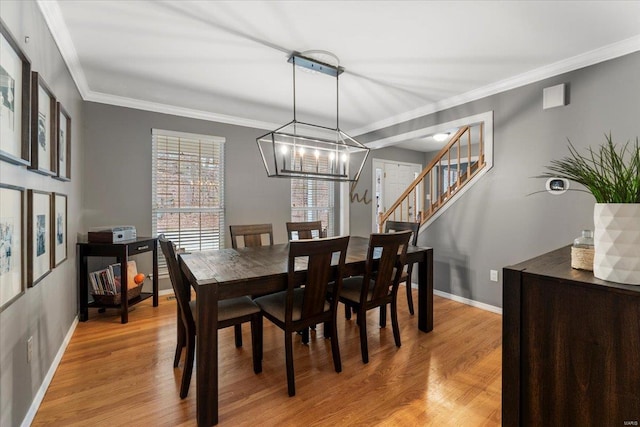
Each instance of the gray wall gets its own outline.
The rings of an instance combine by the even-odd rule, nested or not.
[[[71,182],[63,182],[31,172],[25,168],[0,161],[0,182],[30,189],[63,193],[68,196],[68,230],[67,259],[42,280],[0,313],[0,426],[17,426],[22,422],[56,355],[77,314],[76,265],[75,249],[76,237],[81,221],[81,187],[83,180],[83,146],[81,125],[84,121],[81,98],[42,17],[41,13],[35,2],[19,2],[3,0],[0,4],[0,16],[32,63],[32,70],[39,72],[56,97],[63,105],[72,119]],[[33,360],[27,365],[27,338],[33,335]],[[29,36],[29,43],[24,43],[25,36]],[[26,251],[26,243],[23,239],[22,246]]]
[[[85,229],[112,224],[127,224],[136,226],[138,235],[151,236],[151,169],[152,155],[151,128],[225,137],[225,228],[227,232],[227,246],[231,246],[228,231],[228,224],[272,223],[274,228],[274,241],[278,243],[286,241],[285,221],[290,220],[290,179],[267,179],[255,139],[266,131],[249,128],[95,103],[86,102],[84,130],[86,145],[84,199]],[[141,255],[137,261],[139,271],[150,272],[151,268],[147,257]],[[169,281],[161,281],[160,289],[170,289]]]
[[[544,188],[545,180],[532,178],[545,171],[544,167],[552,160],[568,155],[567,138],[580,150],[603,143],[605,133],[611,131],[615,142],[623,143],[640,135],[640,53],[636,53],[558,76],[430,115],[359,138],[363,141],[371,141],[379,137],[397,134],[487,111],[494,110],[494,167],[485,177],[420,235],[419,244],[434,247],[435,268],[434,273],[435,288],[453,294],[496,306],[502,307],[502,267],[510,265],[571,243],[583,228],[593,229],[593,197],[587,193],[571,191],[559,196],[543,193],[528,195]],[[569,87],[569,105],[542,111],[542,88],[566,82]],[[499,283],[489,281],[489,269],[500,270]]]

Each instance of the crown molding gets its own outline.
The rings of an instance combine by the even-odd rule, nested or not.
[[[55,41],[83,100],[88,101],[149,111],[217,122],[260,129],[273,129],[279,127],[283,124],[277,124],[244,118],[219,114],[169,105],[113,95],[92,91],[89,87],[76,50],[63,17],[57,1],[43,0],[36,1]]]
[[[90,91],[85,99],[87,101],[148,111],[184,117],[204,120],[265,130],[280,128],[283,124],[278,124],[239,117],[224,115],[211,112],[181,107],[119,96]]]
[[[59,5],[57,1],[37,0],[37,4],[39,7],[47,25],[62,55],[62,57],[83,99],[85,99],[90,90],[76,50],[63,18]]]
[[[360,135],[388,127],[437,112],[533,83],[558,75],[629,54],[640,51],[640,34],[622,41],[556,62],[504,80],[440,101],[423,106],[411,111],[394,116],[351,131],[350,134]]]

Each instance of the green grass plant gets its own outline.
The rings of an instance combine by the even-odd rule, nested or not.
[[[619,149],[613,142],[611,135],[605,135],[606,142],[595,149],[588,147],[586,155],[581,155],[569,140],[569,155],[559,160],[552,160],[549,166],[545,166],[548,171],[540,177],[549,178],[564,178],[580,184],[587,188],[593,195],[598,203],[640,203],[640,146],[637,136],[634,144],[630,140]]]

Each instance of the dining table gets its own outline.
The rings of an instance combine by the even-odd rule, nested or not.
[[[218,301],[245,295],[260,295],[280,291],[287,288],[289,243],[266,246],[212,250],[179,254],[179,261],[183,278],[189,282],[196,293],[197,328],[196,357],[196,406],[198,426],[210,426],[218,423],[218,336],[217,331]],[[407,263],[417,263],[418,271],[418,316],[417,326],[420,331],[429,332],[433,330],[433,248],[409,245],[407,252]],[[369,241],[368,237],[350,236],[344,271],[345,277],[364,274]]]

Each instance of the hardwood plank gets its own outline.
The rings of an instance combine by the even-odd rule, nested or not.
[[[399,290],[399,319],[403,347],[395,347],[391,327],[379,329],[377,310],[367,314],[370,361],[367,366],[361,363],[358,333],[355,317],[346,322],[340,308],[338,331],[344,372],[334,373],[330,342],[324,339],[321,325],[311,334],[309,346],[302,345],[299,338],[294,339],[294,360],[296,376],[296,396],[289,399],[287,392],[283,332],[265,320],[263,373],[253,374],[249,327],[243,328],[245,348],[235,349],[232,328],[220,331],[219,347],[220,361],[220,425],[236,426],[247,425],[275,426],[292,425],[406,426],[410,425],[455,426],[460,425],[499,426],[501,422],[501,316],[434,296],[434,330],[427,335],[416,328],[417,316],[408,315],[405,291]],[[194,376],[188,397],[182,401],[178,396],[182,367],[172,369],[175,340],[175,301],[163,297],[159,307],[153,308],[150,299],[138,305],[129,313],[131,322],[122,325],[115,309],[102,314],[91,309],[89,321],[79,323],[32,425],[99,426],[196,426],[196,385]]]

